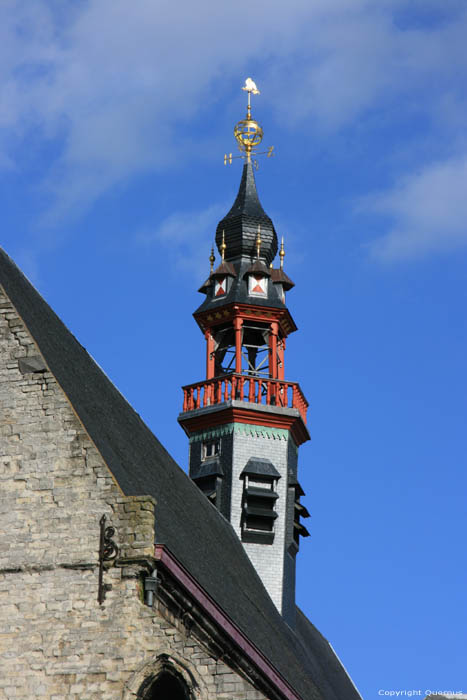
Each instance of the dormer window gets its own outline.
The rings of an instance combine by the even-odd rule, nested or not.
[[[255,273],[257,274],[249,274],[249,294],[256,296],[266,296],[267,292],[267,278],[261,274]]]
[[[270,272],[262,260],[257,259],[249,268],[246,272],[248,284],[248,294],[252,296],[257,296],[266,297],[268,290],[268,279],[270,276]]]
[[[235,268],[229,262],[223,261],[219,267],[212,273],[210,279],[214,282],[212,294],[213,294],[212,299],[214,300],[221,299],[226,296],[230,289],[232,281],[236,276]]]
[[[217,297],[225,295],[227,291],[227,278],[225,277],[219,277],[219,278],[215,280],[215,285],[214,296]]]

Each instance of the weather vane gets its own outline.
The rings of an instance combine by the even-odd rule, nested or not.
[[[258,95],[260,92],[255,83],[251,78],[246,78],[245,85],[242,90],[246,91],[248,95],[247,111],[246,118],[238,122],[234,129],[234,134],[238,147],[243,155],[233,157],[232,153],[224,155],[224,165],[231,164],[233,159],[242,158],[247,160],[247,162],[251,162],[251,155],[261,155],[265,154],[270,158],[273,154],[273,145],[266,151],[257,153],[256,149],[262,141],[263,135],[263,130],[257,121],[252,118],[251,113],[251,94]],[[252,164],[258,169],[258,164],[255,159]]]

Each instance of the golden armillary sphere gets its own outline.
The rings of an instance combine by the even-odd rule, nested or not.
[[[251,94],[260,94],[254,82],[251,78],[246,78],[245,85],[242,89],[248,93],[247,115],[245,119],[238,122],[234,129],[234,135],[240,151],[245,153],[248,161],[250,161],[251,154],[254,148],[261,143],[263,136],[263,130],[256,120],[252,119],[251,114]]]

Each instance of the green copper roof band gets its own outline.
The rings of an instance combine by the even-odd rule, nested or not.
[[[238,423],[232,423],[216,427],[211,430],[199,432],[190,437],[190,443],[222,436],[227,434],[236,433],[247,435],[276,439],[288,440],[290,434],[288,430],[267,427],[263,426]]]

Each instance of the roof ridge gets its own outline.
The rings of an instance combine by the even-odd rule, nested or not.
[[[311,663],[316,651],[311,648],[305,653],[299,638],[288,626],[278,612],[230,523],[224,519],[183,471],[101,368],[7,254],[0,247],[0,283],[36,344],[47,365],[67,397],[87,433],[126,495],[153,495],[156,499],[156,536],[159,543],[168,545],[175,556],[208,593],[304,700],[332,699],[322,693],[320,673],[315,677],[318,661]],[[355,695],[349,692],[339,700],[355,700]]]

